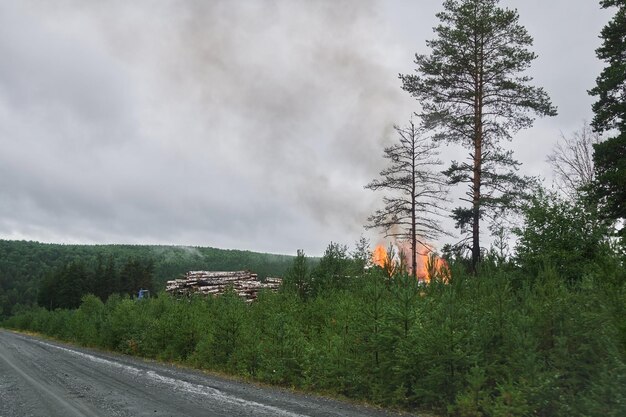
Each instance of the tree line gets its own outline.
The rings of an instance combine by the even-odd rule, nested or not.
[[[232,291],[219,297],[177,299],[164,293],[142,301],[114,294],[104,302],[95,295],[84,296],[78,309],[49,310],[38,306],[18,313],[1,323],[4,327],[40,332],[66,341],[233,374],[258,381],[368,401],[380,405],[450,416],[623,416],[626,410],[626,272],[622,259],[603,238],[602,222],[590,231],[577,215],[579,206],[545,195],[524,209],[524,226],[517,231],[520,238],[513,259],[501,259],[495,247],[485,253],[476,273],[470,272],[471,259],[449,257],[451,274],[445,283],[435,272],[429,285],[420,284],[400,264],[391,270],[367,265],[367,241],[360,242],[364,250],[348,252],[344,246],[332,242],[319,262],[313,263],[301,252],[293,261],[280,292],[263,292],[255,302],[247,304]],[[547,220],[546,227],[535,227]]]
[[[107,267],[120,271],[127,260],[134,259],[141,263],[151,263],[153,267],[153,275],[154,287],[157,291],[164,288],[165,281],[176,278],[190,270],[240,270],[249,269],[263,278],[267,276],[282,276],[291,263],[293,256],[271,254],[237,250],[228,250],[206,247],[159,246],[143,245],[68,245],[21,241],[0,240],[0,316],[9,316],[16,306],[27,306],[37,302],[44,279],[74,263],[81,265],[86,272],[85,278],[102,264],[106,266],[112,257],[115,265]],[[103,295],[104,291],[100,289],[92,293]],[[128,290],[121,283],[123,293]],[[124,283],[127,278],[117,277]],[[118,284],[112,284],[116,290]]]
[[[135,258],[128,259],[118,268],[113,257],[109,256],[106,260],[100,256],[91,270],[80,260],[71,262],[47,273],[41,282],[38,293],[37,304],[52,310],[58,308],[78,308],[84,295],[89,294],[97,296],[100,300],[105,301],[113,294],[137,295],[140,289],[151,291],[155,289],[153,281],[154,269],[154,264],[152,260],[142,260]]]

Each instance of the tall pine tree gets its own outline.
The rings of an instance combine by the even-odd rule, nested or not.
[[[595,189],[608,218],[615,220],[626,219],[626,0],[602,0],[600,3],[603,8],[617,7],[617,11],[613,19],[602,29],[601,36],[603,42],[600,48],[596,49],[597,56],[608,64],[603,70],[596,81],[596,85],[589,93],[598,98],[592,108],[595,114],[592,125],[597,132],[616,132],[614,136],[602,143],[594,145],[594,161],[597,181]],[[626,226],[621,229],[621,235],[626,236]]]
[[[520,24],[517,11],[498,7],[499,0],[445,0],[443,12],[436,15],[442,23],[434,28],[437,38],[426,43],[431,49],[431,55],[416,55],[416,74],[400,75],[404,89],[420,101],[422,108],[421,116],[427,129],[436,131],[435,139],[460,144],[470,150],[466,162],[454,162],[446,172],[450,184],[468,184],[467,198],[461,199],[469,205],[454,210],[454,217],[462,231],[471,230],[472,266],[474,270],[480,259],[480,219],[510,204],[525,183],[516,173],[519,163],[513,159],[512,154],[499,146],[502,139],[510,139],[518,130],[532,126],[533,115],[556,115],[556,111],[544,90],[530,85],[532,78],[523,74],[537,56],[528,49],[532,44],[532,38]]]

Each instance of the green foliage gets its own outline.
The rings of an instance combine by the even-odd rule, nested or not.
[[[455,404],[448,407],[448,411],[461,417],[481,417],[486,415],[485,408],[489,403],[489,393],[486,389],[487,385],[487,380],[485,370],[477,366],[473,366],[469,371],[467,375],[467,386],[464,392],[458,395]]]
[[[589,93],[593,96],[597,96],[598,100],[593,104],[592,108],[595,114],[592,124],[596,130],[605,131],[612,129],[617,129],[623,133],[626,133],[626,102],[623,92],[626,85],[626,62],[624,58],[626,47],[624,40],[626,33],[626,3],[622,0],[601,0],[600,5],[604,8],[616,7],[617,10],[612,20],[602,29],[601,36],[603,43],[596,51],[597,57],[609,64],[603,70],[596,81],[596,85]]]
[[[596,80],[596,86],[588,92],[597,99],[592,108],[595,115],[592,124],[595,130],[602,132],[618,132],[615,136],[602,143],[594,145],[594,161],[597,180],[594,189],[596,196],[601,202],[607,216],[613,220],[626,219],[626,95],[626,61],[624,57],[626,53],[626,3],[622,0],[602,0],[600,3],[603,8],[617,7],[616,12],[612,20],[602,29],[601,36],[603,43],[596,51],[598,58],[605,61],[607,65]],[[626,238],[626,227],[622,227],[621,231],[622,237]]]
[[[283,287],[284,289],[296,292],[301,299],[305,299],[310,292],[311,283],[309,269],[304,251],[298,249],[297,255],[293,262],[292,266],[288,269],[283,280]]]
[[[510,139],[518,130],[532,126],[533,114],[555,116],[556,112],[544,90],[530,85],[532,78],[524,74],[536,57],[530,50],[533,40],[524,27],[520,25],[517,11],[499,7],[499,0],[445,0],[443,6],[445,10],[436,15],[441,23],[433,29],[437,38],[426,42],[431,51],[430,55],[416,55],[416,74],[400,75],[404,89],[419,100],[422,110],[420,114],[425,128],[436,133],[434,139],[460,144],[470,151],[466,162],[453,161],[446,173],[450,184],[467,184],[467,197],[462,199],[470,205],[454,210],[454,217],[460,230],[471,232],[472,267],[474,271],[481,256],[480,239],[480,223],[484,216],[497,216],[499,210],[512,207],[528,181],[516,174],[518,164],[510,151],[503,150],[499,142]]]
[[[424,410],[456,416],[620,416],[625,412],[626,374],[626,284],[624,267],[619,258],[602,269],[593,268],[573,287],[553,266],[546,266],[532,279],[519,282],[514,275],[529,276],[525,270],[512,270],[486,258],[476,276],[467,275],[452,261],[453,278],[449,284],[434,280],[430,285],[420,285],[404,272],[386,278],[381,268],[373,268],[337,286],[303,298],[295,291],[263,292],[255,303],[247,304],[232,292],[217,298],[175,299],[163,293],[141,302],[114,294],[103,304],[97,296],[84,296],[78,310],[22,308],[2,324],[7,327],[42,332],[64,340],[231,373],[261,381],[368,400],[376,404]]]
[[[607,262],[611,251],[607,241],[608,229],[595,213],[593,207],[589,207],[581,202],[573,202],[562,199],[555,195],[539,190],[524,207],[523,212],[524,225],[515,231],[519,239],[516,250],[518,263],[530,277],[537,276],[545,267],[554,268],[558,274],[569,282],[579,282],[587,275]]]
[[[89,271],[81,261],[74,261],[53,271],[47,273],[42,281],[37,299],[38,304],[49,309],[62,308],[75,308],[79,306],[82,297],[87,294],[98,294],[101,300],[105,300],[113,293],[135,296],[139,289],[153,290],[153,265],[152,261],[142,262],[133,258],[127,260],[122,266],[120,271],[116,270],[111,257],[106,267],[99,258],[94,270]]]
[[[74,315],[74,326],[73,335],[78,342],[87,346],[101,346],[101,328],[105,312],[104,305],[100,299],[93,295],[87,295],[82,298],[82,303]]]
[[[595,198],[599,200],[600,204],[608,218],[616,221],[622,219],[626,219],[626,127],[625,131],[618,136],[608,139],[601,143],[594,145],[594,159],[596,178],[593,189],[593,194]],[[621,235],[626,242],[626,227],[622,226],[621,231]]]
[[[35,242],[0,240],[0,314],[9,315],[16,304],[30,305],[36,302],[49,308],[68,306],[78,306],[81,297],[89,291],[105,301],[112,292],[131,292],[131,288],[143,286],[156,291],[164,289],[165,281],[176,278],[190,270],[237,270],[248,269],[256,273],[262,278],[269,276],[283,276],[294,257],[243,251],[196,247],[121,245],[72,245],[46,244]],[[53,276],[72,262],[88,272],[84,275],[90,282],[65,282],[75,288],[88,287],[72,295],[66,291],[60,305],[52,292],[57,291]],[[130,259],[136,261],[126,269],[127,278],[141,279],[143,272],[152,271],[153,283],[151,288],[147,282],[133,282],[120,275]],[[70,281],[76,278],[76,274],[72,277],[67,277]]]
[[[316,295],[326,291],[341,288],[346,288],[350,280],[350,274],[353,263],[348,254],[348,246],[337,243],[331,242],[326,249],[318,264],[311,272],[311,294]]]
[[[356,241],[354,250],[350,253],[353,261],[353,269],[352,273],[355,275],[362,275],[366,270],[372,266],[372,252],[370,248],[370,243],[369,239],[365,238],[364,236],[360,236],[359,240]]]
[[[80,304],[82,296],[92,290],[92,281],[83,263],[79,261],[74,261],[57,269],[56,271],[48,273],[43,279],[38,296],[38,301],[39,305],[52,309],[57,308],[77,308]]]

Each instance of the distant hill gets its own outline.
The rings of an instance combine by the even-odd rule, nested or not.
[[[99,257],[108,258],[112,256],[118,264],[132,258],[154,261],[154,276],[156,287],[162,290],[166,281],[177,277],[189,270],[223,270],[227,271],[247,269],[256,273],[262,278],[269,276],[283,276],[285,272],[292,262],[292,256],[202,247],[143,245],[73,245],[51,244],[28,241],[16,241],[0,240],[0,315],[10,314],[11,310],[15,304],[30,304],[36,301],[40,282],[44,274],[71,261],[81,261],[88,265],[94,264]]]

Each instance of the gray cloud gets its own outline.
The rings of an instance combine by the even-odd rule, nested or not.
[[[414,51],[424,51],[424,39],[430,39],[440,1],[417,2],[364,0],[326,1],[285,0],[145,1],[48,1],[0,2],[0,237],[70,242],[117,242],[204,245],[282,252],[303,248],[310,253],[321,253],[329,240],[349,243],[359,237],[364,221],[381,197],[362,189],[383,166],[382,148],[393,136],[392,124],[402,124],[417,106],[399,87],[397,73],[411,71]],[[594,69],[592,48],[604,16],[594,15],[594,27],[587,32],[575,28],[588,10],[572,11],[573,17],[560,14],[563,23],[553,21],[557,9],[536,1],[519,4],[522,20],[535,37],[540,58],[535,69],[538,82],[546,86],[561,109],[562,122],[548,122],[527,135],[545,143],[556,140],[559,130],[586,117],[589,102],[576,106]],[[553,32],[553,26],[577,32],[583,53],[575,59],[561,44],[567,34]],[[544,152],[521,155],[535,169],[533,158],[543,160],[551,145]],[[463,151],[447,150],[444,158],[459,158]],[[578,93],[575,100],[569,99],[573,83]]]

